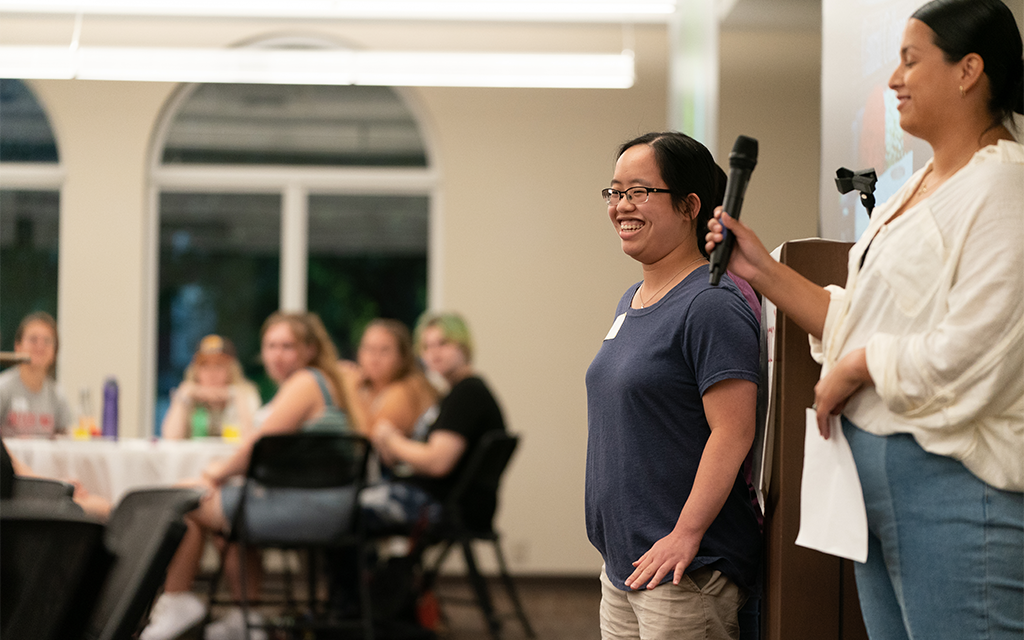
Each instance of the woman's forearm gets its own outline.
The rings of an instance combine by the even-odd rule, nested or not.
[[[690,494],[680,514],[676,528],[700,539],[722,509],[736,481],[737,475],[750,447],[749,440],[722,429],[712,433],[706,444]]]
[[[172,400],[161,426],[161,437],[165,439],[183,439],[189,436],[189,431],[187,423],[191,407],[191,403],[181,397],[182,392],[180,390],[172,394]]]
[[[817,339],[821,339],[830,300],[830,293],[825,289],[812,282],[786,265],[775,262],[748,281],[750,285],[768,299],[805,331]]]

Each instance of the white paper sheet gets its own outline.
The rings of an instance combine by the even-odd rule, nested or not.
[[[766,505],[772,469],[772,459],[774,444],[774,423],[776,386],[775,381],[777,339],[776,341],[777,307],[769,299],[763,298],[761,304],[762,313],[761,320],[762,354],[763,363],[762,373],[767,375],[759,382],[766,390],[764,414],[756,429],[752,462],[751,479],[757,501],[762,515],[766,513]],[[770,253],[775,260],[779,262],[783,244]]]
[[[867,558],[868,549],[867,522],[862,490],[850,447],[844,436],[838,415],[830,418],[830,437],[827,441],[819,434],[814,410],[809,408],[806,412],[806,426],[800,508],[800,529],[795,544],[863,563]]]

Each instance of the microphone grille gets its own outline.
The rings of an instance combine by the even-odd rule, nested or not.
[[[758,150],[758,140],[747,136],[739,135],[736,140],[729,156],[729,161],[730,167],[744,168],[753,169],[757,162]]]

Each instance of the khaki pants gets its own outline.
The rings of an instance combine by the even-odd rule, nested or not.
[[[747,598],[738,586],[718,571],[708,568],[702,568],[684,576],[678,585],[667,582],[651,590],[624,591],[613,586],[602,567],[601,579],[602,595],[600,610],[600,623],[603,640],[739,640],[738,612]]]

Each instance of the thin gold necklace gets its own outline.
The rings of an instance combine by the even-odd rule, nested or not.
[[[649,300],[654,298],[670,284],[684,271],[690,266],[699,261],[704,259],[704,257],[699,255],[696,259],[687,264],[674,275],[647,300]],[[637,294],[640,301],[640,308],[644,309],[646,304],[642,295],[642,291],[647,281],[645,280],[638,289]]]
[[[928,190],[927,182],[932,174],[932,168],[929,168],[926,174],[922,179],[920,186],[920,193],[923,195],[927,194]]]

